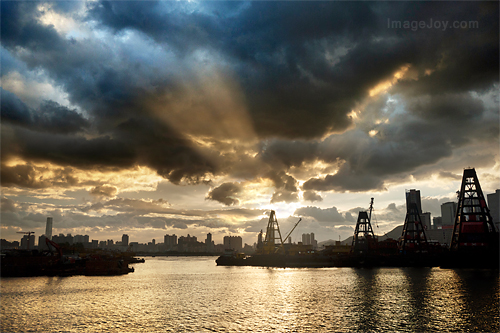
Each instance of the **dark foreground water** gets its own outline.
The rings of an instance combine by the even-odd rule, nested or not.
[[[499,332],[499,271],[484,271],[410,268],[372,269],[333,268],[317,269],[283,269],[248,267],[216,267],[213,257],[157,257],[147,259],[145,264],[135,264],[135,272],[125,276],[107,277],[65,277],[9,278],[1,280],[1,332],[179,332],[184,331],[259,332],[365,332]]]

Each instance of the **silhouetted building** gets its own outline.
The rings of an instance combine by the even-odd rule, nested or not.
[[[312,245],[310,246],[314,249],[317,248],[317,240],[316,242],[314,233],[304,233],[306,234],[302,234],[302,244],[305,245]]]
[[[53,217],[47,217],[46,228],[45,235],[50,241],[52,237]]]
[[[175,247],[177,246],[177,237],[175,234],[171,235],[166,234],[164,237],[164,247],[167,251],[171,250]]]
[[[420,215],[422,224],[425,230],[430,230],[431,228],[431,213],[429,212],[425,212]]]
[[[35,236],[33,235],[24,235],[21,240],[21,249],[28,250],[28,249],[31,250],[35,249]]]
[[[490,211],[490,214],[494,223],[495,223],[497,228],[498,230],[498,225],[500,222],[500,207],[499,209],[500,203],[500,190],[496,190],[495,193],[489,194],[487,194],[488,207]]]
[[[121,245],[124,246],[128,246],[129,244],[129,236],[127,234],[123,234],[122,236],[122,240]]]
[[[421,201],[420,192],[421,191],[413,189],[408,190],[410,191],[406,191],[406,202],[407,212],[409,212],[411,204],[413,203],[417,204],[418,214],[422,214]]]
[[[85,244],[89,243],[89,236],[87,235],[75,235],[73,238],[73,242],[74,244],[81,243],[84,245],[87,245]]]
[[[455,216],[457,209],[457,203],[453,202],[442,203],[441,207],[442,227],[445,228],[453,228],[455,221]]]
[[[38,250],[42,251],[45,250],[49,250],[49,248],[46,243],[45,239],[47,239],[46,235],[40,235],[38,239]]]
[[[56,236],[54,236],[52,237],[52,241],[59,244],[67,243],[71,245],[72,243],[73,245],[73,237],[71,234],[67,234],[65,237],[64,234],[60,234]]]
[[[207,252],[208,251],[213,251],[214,247],[214,243],[212,239],[212,234],[210,233],[208,233],[205,242]]]
[[[19,242],[17,241],[10,242],[4,239],[1,239],[0,241],[1,241],[0,245],[1,249],[18,249],[20,246]]]
[[[237,251],[241,250],[243,248],[242,245],[242,240],[241,236],[226,236],[223,238],[223,242],[225,249],[233,249]]]
[[[196,236],[190,236],[189,234],[186,236],[182,236],[178,238],[178,246],[180,251],[184,251],[193,250],[197,245],[198,244]]]
[[[435,230],[437,229],[441,229],[442,227],[442,217],[435,217],[431,220],[433,220],[433,228],[431,228]]]

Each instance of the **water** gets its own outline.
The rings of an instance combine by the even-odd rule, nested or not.
[[[339,268],[312,269],[288,269],[245,267],[215,267],[215,257],[147,257],[146,263],[134,264],[135,272],[124,276],[106,277],[65,277],[7,278],[1,280],[1,332],[183,332],[316,332],[320,331],[351,332],[499,332],[499,271],[452,270],[419,268],[363,269]]]

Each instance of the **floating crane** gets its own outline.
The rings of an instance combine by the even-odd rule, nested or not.
[[[282,238],[278,223],[274,209],[273,211],[272,209],[269,219],[265,237],[262,249],[263,253],[267,254],[276,253],[280,250],[284,252],[284,243],[286,242],[301,220],[301,217],[299,220],[294,226],[284,239]],[[278,239],[279,243],[276,242]]]
[[[35,232],[27,231],[29,232],[18,232],[16,233],[24,234],[28,235],[28,239],[27,250],[31,249],[29,247],[30,243],[29,239],[30,240],[32,234],[35,234]]]
[[[371,225],[371,214],[372,214],[374,198],[371,198],[369,212],[365,211],[360,211],[358,214],[358,218],[351,247],[351,252],[361,253],[366,252],[373,249],[376,241],[372,226]]]
[[[300,222],[301,222],[302,219],[300,217],[299,219],[291,230],[288,234],[283,241],[282,246],[285,242],[286,244],[286,242],[291,235],[292,233]]]

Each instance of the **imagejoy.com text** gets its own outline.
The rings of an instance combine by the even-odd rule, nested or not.
[[[478,21],[454,21],[450,23],[450,21],[435,20],[431,18],[429,21],[417,20],[407,20],[403,21],[399,20],[391,20],[389,17],[387,20],[387,28],[392,29],[409,29],[413,31],[417,31],[419,29],[438,29],[444,31],[448,29],[476,29],[480,26]]]

